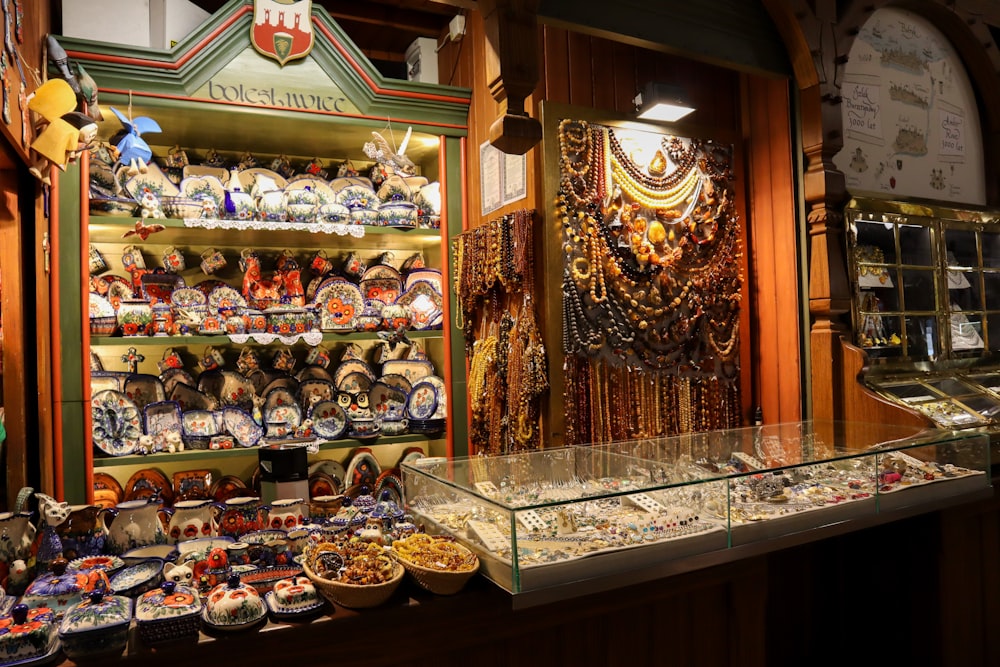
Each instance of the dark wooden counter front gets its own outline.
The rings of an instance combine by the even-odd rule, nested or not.
[[[355,611],[339,608],[308,623],[270,623],[257,630],[202,636],[201,641],[146,648],[135,638],[126,656],[101,664],[143,665],[220,665],[286,667],[297,665],[453,667],[517,667],[694,665],[743,667],[815,664],[877,664],[873,650],[883,653],[889,664],[940,665],[967,667],[1000,665],[1000,500],[992,496],[855,530],[844,527],[812,540],[773,544],[771,550],[733,551],[737,559],[615,589],[517,609],[512,596],[481,577],[475,577],[461,594],[435,597],[407,580],[388,603],[375,609]]]

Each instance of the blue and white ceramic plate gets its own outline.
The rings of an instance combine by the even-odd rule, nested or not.
[[[77,571],[98,569],[103,570],[107,573],[113,573],[118,571],[125,567],[125,563],[123,559],[117,556],[111,555],[94,555],[81,557],[70,561],[67,565],[67,569]]]
[[[145,432],[150,435],[157,435],[175,432],[179,434],[183,432],[180,404],[174,401],[160,401],[145,405],[143,411]]]
[[[136,597],[158,585],[162,577],[163,561],[156,559],[149,559],[124,568],[113,575],[110,579],[111,588],[114,594],[130,597]]]
[[[146,405],[166,400],[166,394],[162,383],[156,375],[135,373],[127,376],[124,383],[123,391],[136,405],[141,411]]]
[[[124,393],[112,390],[107,390],[96,393],[91,401],[92,421],[92,434],[94,445],[103,453],[112,456],[131,455],[137,451],[142,433],[141,414],[135,403]]]
[[[431,382],[420,381],[414,385],[409,395],[407,402],[407,412],[410,417],[416,419],[428,419],[432,417],[436,410],[438,401],[437,393],[437,389]]]
[[[408,393],[402,389],[388,384],[381,380],[372,384],[369,390],[369,405],[376,418],[382,420],[398,420],[404,418]]]
[[[318,436],[330,440],[340,439],[347,428],[347,419],[345,411],[336,401],[330,400],[319,402],[313,406],[308,416],[313,422],[313,428]]]

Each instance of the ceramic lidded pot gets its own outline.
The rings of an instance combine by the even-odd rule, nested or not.
[[[14,606],[9,616],[0,616],[0,654],[4,664],[24,663],[43,659],[59,650],[58,631],[54,611],[46,607],[32,608],[22,603]]]
[[[219,629],[241,629],[253,627],[267,616],[265,601],[253,586],[242,583],[238,574],[231,574],[227,582],[218,584],[207,594],[203,620],[208,627]]]
[[[199,592],[195,588],[172,581],[164,581],[159,588],[148,591],[138,598],[135,605],[135,617],[138,634],[141,640],[147,644],[186,639],[197,641],[201,620],[202,605]]]
[[[38,576],[32,581],[20,601],[32,609],[47,608],[54,612],[57,620],[61,620],[64,613],[71,607],[82,601],[87,594],[99,587],[108,590],[110,586],[107,574],[102,569],[82,570],[68,570],[68,561],[62,557],[53,561],[51,571]]]
[[[91,592],[86,599],[67,610],[59,627],[58,634],[63,650],[67,657],[74,660],[104,658],[113,658],[121,655],[126,648],[129,628],[132,618],[132,600],[128,597],[112,595],[105,595],[104,591],[98,589]]]

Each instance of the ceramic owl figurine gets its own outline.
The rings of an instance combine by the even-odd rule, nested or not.
[[[369,404],[369,395],[367,391],[352,392],[341,390],[337,395],[337,402],[346,414],[349,425],[348,437],[360,439],[370,439],[377,438],[381,431],[379,423],[375,418]]]

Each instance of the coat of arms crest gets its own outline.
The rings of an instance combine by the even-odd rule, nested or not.
[[[314,41],[311,19],[312,0],[254,0],[254,18],[251,30],[251,41],[255,49],[262,54],[278,61],[282,66],[291,60],[304,57],[311,51]]]

